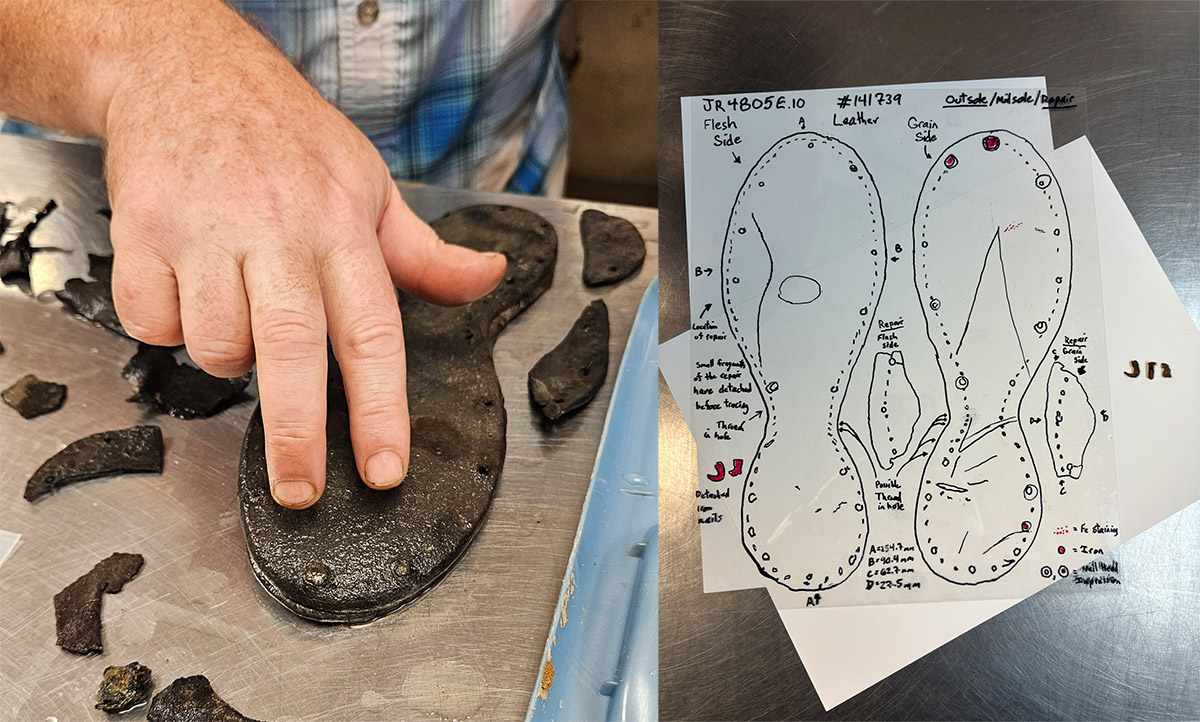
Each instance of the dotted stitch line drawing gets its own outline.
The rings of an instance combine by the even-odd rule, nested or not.
[[[1072,255],[1070,229],[1062,194],[1048,164],[1026,139],[1003,129],[971,134],[950,145],[935,162],[923,185],[913,222],[915,279],[927,330],[943,380],[945,410],[925,434],[933,443],[923,471],[913,525],[922,559],[936,575],[955,585],[974,585],[997,580],[1009,572],[1028,552],[1039,530],[1042,516],[1042,487],[1019,410],[1060,328],[1070,290]],[[978,187],[984,177],[1012,177],[985,207],[965,191]],[[935,207],[933,196],[941,186],[951,200]],[[954,275],[963,268],[978,268],[977,275]],[[1015,375],[994,371],[1004,367],[1019,369]]]
[[[849,378],[865,344],[883,283],[888,255],[881,207],[875,182],[856,150],[838,139],[804,131],[782,138],[757,160],[735,198],[722,251],[720,288],[729,329],[747,363],[766,412],[765,430],[744,480],[741,510],[742,542],[761,573],[793,591],[816,591],[834,588],[850,577],[862,562],[869,528],[863,485],[864,475],[874,476],[874,469],[859,469],[842,439],[844,433],[860,446],[864,442],[840,418]],[[837,262],[854,267],[854,278],[871,279],[859,287],[833,283],[802,263],[806,251],[830,244],[848,249]],[[814,236],[817,220],[828,212],[828,198],[854,199],[854,210],[834,239]],[[822,352],[800,369],[788,354],[796,337]],[[780,189],[787,189],[789,203],[772,203]],[[790,432],[786,442],[777,444],[781,423]],[[825,414],[812,414],[813,408],[826,408]],[[753,274],[765,267],[766,277]]]

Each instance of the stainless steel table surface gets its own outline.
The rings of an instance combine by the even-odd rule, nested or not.
[[[508,414],[508,454],[492,507],[472,546],[443,582],[405,610],[365,627],[321,626],[294,617],[263,593],[248,567],[236,496],[238,459],[243,431],[256,402],[242,403],[211,419],[186,421],[146,414],[125,400],[131,390],[119,374],[135,343],[73,317],[54,299],[41,303],[8,286],[0,294],[0,386],[30,372],[70,386],[63,409],[29,421],[1,407],[0,528],[23,534],[22,544],[0,570],[0,719],[41,722],[109,719],[92,706],[104,666],[140,661],[153,669],[160,688],[181,675],[206,674],[219,694],[245,714],[258,719],[297,720],[522,719],[534,689],[619,363],[638,303],[656,268],[657,215],[653,209],[419,187],[402,190],[415,212],[428,220],[466,204],[497,202],[528,208],[545,216],[559,232],[559,256],[553,287],[503,331],[494,351]],[[54,198],[60,206],[33,235],[33,244],[70,250],[35,254],[32,292],[61,288],[62,279],[86,273],[86,251],[108,250],[107,223],[95,210],[106,207],[98,149],[0,135],[0,199],[18,201],[37,196]],[[599,296],[608,302],[611,319],[610,376],[593,404],[554,428],[544,429],[527,397],[526,372],[539,357],[560,341],[586,304]],[[78,485],[31,504],[20,498],[28,475],[63,445],[91,433],[145,422],[161,424],[168,448],[163,476],[130,475]],[[146,566],[118,595],[104,595],[104,654],[78,658],[56,647],[52,595],[115,551],[142,553]],[[578,217],[585,208],[598,208],[631,219],[647,240],[647,261],[638,275],[616,286],[588,290],[582,284]]]
[[[1085,131],[1194,320],[1200,320],[1200,92],[1197,2],[1174,3],[966,2],[893,3],[663,2],[660,6],[660,336],[667,340],[689,327],[679,97],[691,95],[1043,75],[1051,88],[1080,88],[1086,92],[1086,116],[1053,117],[1056,144]],[[1067,594],[1050,587],[826,713],[764,590],[702,594],[694,495],[696,480],[694,448],[674,400],[660,387],[660,708],[663,719],[1200,719],[1200,507],[1194,505],[1116,550],[1123,581],[1119,594]]]

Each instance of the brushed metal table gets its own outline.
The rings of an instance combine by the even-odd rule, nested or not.
[[[1200,7],[1194,2],[929,2],[925,3],[663,2],[660,7],[660,336],[664,341],[688,328],[688,295],[679,97],[691,95],[1043,75],[1051,88],[1082,89],[1086,94],[1084,112],[1052,117],[1057,145],[1086,132],[1193,319],[1200,322],[1200,54]],[[1200,719],[1200,505],[1193,505],[1118,549],[1122,591],[1110,594],[1064,594],[1052,587],[1019,604],[826,713],[764,589],[704,595],[701,586],[699,533],[695,518],[696,450],[673,398],[660,382],[660,710],[663,719]]]
[[[92,707],[103,668],[136,660],[152,668],[160,688],[179,676],[205,673],[221,696],[249,717],[284,721],[438,719],[521,720],[541,674],[540,663],[591,472],[616,372],[639,301],[657,266],[657,215],[654,209],[419,187],[403,189],[404,197],[424,219],[475,203],[507,203],[542,213],[559,232],[559,257],[553,287],[503,331],[494,351],[508,414],[508,455],[491,510],[473,545],[444,581],[407,609],[365,627],[319,626],[292,616],[260,590],[248,567],[236,498],[238,460],[242,436],[255,401],[244,402],[211,419],[187,421],[148,415],[124,400],[131,392],[119,371],[135,350],[134,343],[72,317],[46,290],[61,288],[63,279],[87,274],[86,252],[108,252],[107,221],[95,211],[106,206],[99,149],[0,135],[0,199],[54,198],[60,207],[33,233],[33,245],[65,249],[34,254],[32,299],[10,285],[0,290],[0,386],[29,373],[70,386],[63,409],[29,421],[0,407],[0,528],[23,534],[22,543],[0,570],[0,720],[102,720],[108,717]],[[585,304],[602,296],[611,310],[610,376],[592,405],[552,428],[542,428],[526,391],[526,373],[538,358],[561,340]],[[88,434],[138,423],[160,424],[167,442],[163,476],[131,475],[85,483],[30,504],[21,497],[27,476],[63,445]],[[138,552],[147,559],[141,573],[119,594],[103,598],[104,654],[81,658],[56,648],[52,596],[114,551]],[[631,219],[647,240],[647,262],[638,274],[619,285],[590,290],[582,285],[579,214],[590,207]]]

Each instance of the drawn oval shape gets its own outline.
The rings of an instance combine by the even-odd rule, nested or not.
[[[819,282],[812,278],[800,275],[792,275],[783,279],[779,286],[778,295],[781,300],[794,305],[804,305],[819,299],[821,292],[821,287]]]

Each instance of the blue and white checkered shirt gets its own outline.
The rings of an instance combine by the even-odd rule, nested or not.
[[[517,193],[561,195],[565,177],[567,141],[566,83],[554,39],[561,5],[554,0],[231,0],[288,58],[326,98],[350,118],[376,145],[395,177],[432,184]],[[12,122],[4,129],[22,132]]]

